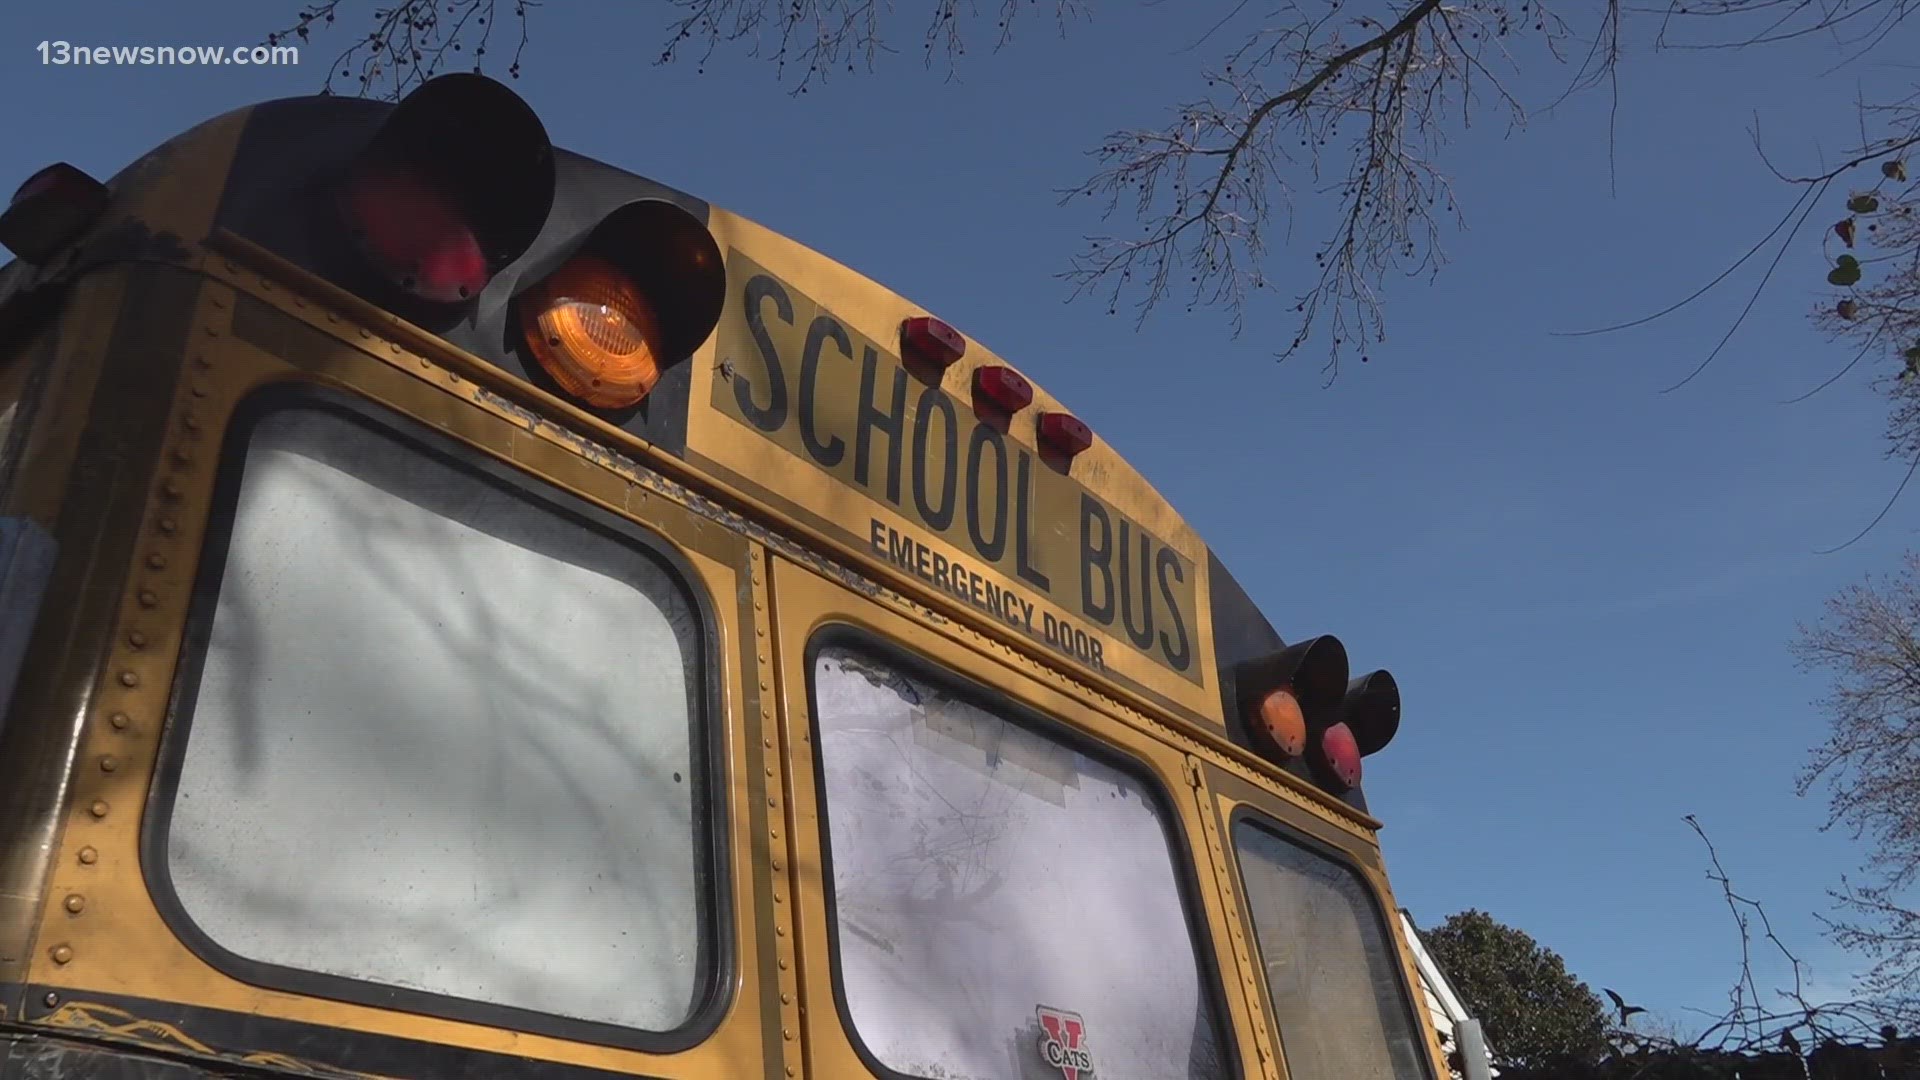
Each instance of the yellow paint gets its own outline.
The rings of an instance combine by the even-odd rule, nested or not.
[[[970,387],[974,369],[1002,362],[975,342],[933,387],[899,359],[899,323],[921,311],[857,274],[748,221],[716,211],[710,226],[731,249],[727,305],[710,349],[694,359],[688,426],[689,457],[715,466],[743,489],[848,556],[965,617],[1087,677],[1143,689],[1189,718],[1220,725],[1204,544],[1152,488],[1099,439],[1062,474],[1041,455],[1034,427],[1041,411],[1068,411],[1042,391],[1001,431],[975,414]]]

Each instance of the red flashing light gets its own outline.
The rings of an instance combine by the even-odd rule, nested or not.
[[[1313,744],[1309,759],[1314,772],[1327,784],[1344,792],[1359,785],[1362,774],[1361,754],[1352,730],[1344,723],[1337,723],[1323,730]]]
[[[477,235],[458,204],[441,188],[410,168],[371,164],[350,177],[341,193],[340,210],[357,246],[380,275],[406,292],[433,303],[457,303],[479,293],[491,275]]]
[[[989,365],[977,369],[974,376],[974,392],[977,398],[983,398],[1004,413],[1011,414],[1017,412],[1031,404],[1033,397],[1032,385],[1022,376],[1007,366]]]
[[[34,174],[15,192],[5,212],[0,215],[0,242],[29,264],[40,265],[90,227],[106,209],[111,197],[105,185],[68,163],[57,163]]]
[[[902,342],[904,351],[915,358],[937,366],[944,370],[963,356],[966,349],[965,339],[950,326],[939,320],[926,316],[906,318],[902,324]]]
[[[1093,434],[1088,426],[1071,415],[1063,413],[1041,413],[1037,427],[1038,437],[1043,446],[1070,458],[1090,448],[1093,442]]]

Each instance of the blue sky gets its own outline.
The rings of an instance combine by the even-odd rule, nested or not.
[[[1757,115],[1776,158],[1806,169],[1851,139],[1853,94],[1909,77],[1883,56],[1825,75],[1837,57],[1819,45],[1738,53],[1652,53],[1638,32],[1620,83],[1617,195],[1609,195],[1605,97],[1582,97],[1511,138],[1496,117],[1455,138],[1448,160],[1469,221],[1440,280],[1390,283],[1390,342],[1325,389],[1317,358],[1271,359],[1292,330],[1275,304],[1233,339],[1220,316],[1170,309],[1140,330],[1095,302],[1068,304],[1060,271],[1096,216],[1055,202],[1090,167],[1082,152],[1110,128],[1157,126],[1169,104],[1198,88],[1195,5],[1110,3],[1062,40],[1038,21],[1006,52],[973,51],[955,79],[922,68],[912,39],[874,75],[842,75],[796,99],[743,55],[660,69],[653,17],[558,1],[537,9],[520,89],[561,144],[683,188],[796,237],[925,305],[1019,365],[1117,447],[1193,522],[1288,638],[1337,632],[1360,665],[1393,668],[1407,699],[1398,741],[1367,767],[1397,897],[1425,923],[1475,905],[1563,953],[1576,974],[1664,1012],[1721,1007],[1739,962],[1735,931],[1682,814],[1698,814],[1742,890],[1761,899],[1822,986],[1842,986],[1852,966],[1818,935],[1824,892],[1859,856],[1844,836],[1820,831],[1824,804],[1793,795],[1793,774],[1825,726],[1812,704],[1822,686],[1794,668],[1786,642],[1836,588],[1892,566],[1911,541],[1914,495],[1861,543],[1827,556],[1876,513],[1904,470],[1881,457],[1884,409],[1859,373],[1803,404],[1784,406],[1846,360],[1805,323],[1824,272],[1816,238],[1803,239],[1721,360],[1681,392],[1661,395],[1711,348],[1747,298],[1737,288],[1634,332],[1579,338],[1552,335],[1647,313],[1685,295],[1770,228],[1795,195],[1765,172],[1746,133]],[[61,158],[105,177],[180,128],[249,101],[312,91],[340,38],[322,40],[296,69],[42,66],[36,44],[217,44],[257,39],[280,4],[73,1],[0,5],[0,94],[10,103],[0,187]],[[1513,84],[1533,104],[1552,100],[1568,72],[1550,68]],[[1269,269],[1290,287],[1312,272],[1308,248],[1278,253]]]

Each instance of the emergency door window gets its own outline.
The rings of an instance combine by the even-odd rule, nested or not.
[[[1181,891],[1168,822],[1154,786],[1003,710],[990,709],[877,653],[827,646],[812,664],[814,705],[824,777],[838,976],[855,1043],[883,1070],[914,1077],[1037,1080],[1209,1080],[1229,1076]]]
[[[1399,955],[1387,933],[1380,905],[1358,873],[1348,866],[1243,819],[1232,832],[1290,1080],[1426,1080],[1422,1036],[1411,1011],[1399,971]]]
[[[285,406],[254,420],[242,446],[224,555],[214,562],[216,595],[173,738],[178,763],[155,866],[191,941],[214,963],[252,982],[500,1023],[484,1006],[659,1033],[685,1026],[710,996],[715,966],[702,622],[687,580],[646,546],[548,500],[539,484],[487,475],[380,422],[330,409]]]

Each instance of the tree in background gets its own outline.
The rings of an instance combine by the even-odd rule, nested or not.
[[[1469,1012],[1481,1021],[1497,1067],[1508,1070],[1548,1070],[1595,1062],[1608,1051],[1606,1011],[1591,989],[1568,972],[1562,958],[1520,930],[1502,924],[1483,912],[1471,909],[1448,917],[1438,928],[1421,932],[1421,939],[1464,1000]]]
[[[1268,304],[1293,327],[1276,352],[1286,356],[1312,343],[1325,350],[1328,371],[1384,338],[1383,286],[1391,276],[1437,272],[1445,260],[1441,241],[1462,220],[1447,168],[1448,140],[1477,120],[1522,125],[1529,109],[1511,86],[1521,72],[1558,69],[1565,87],[1548,108],[1576,92],[1616,90],[1625,41],[1656,50],[1803,44],[1855,60],[1881,48],[1909,11],[1907,0],[1661,0],[1639,8],[1614,0],[1292,0],[1240,1],[1194,6],[1187,56],[1193,56],[1192,92],[1139,126],[1088,137],[1093,166],[1066,198],[1099,203],[1117,226],[1110,235],[1090,236],[1063,276],[1114,311],[1129,306],[1141,319],[1165,304],[1222,309],[1237,331],[1252,307]],[[738,46],[774,64],[797,93],[832,74],[854,72],[909,40],[931,65],[959,64],[971,40],[1005,47],[1018,26],[1041,20],[1065,29],[1091,11],[1087,0],[667,0],[633,9],[636,18],[658,18],[659,62],[703,62],[719,50]],[[1777,247],[1761,285],[1811,218],[1817,230],[1847,202],[1846,219],[1834,221],[1827,280],[1842,293],[1820,306],[1832,330],[1920,366],[1919,311],[1877,286],[1910,270],[1920,235],[1904,225],[1909,189],[1903,155],[1920,140],[1920,108],[1907,99],[1862,105],[1857,139],[1838,164],[1802,175],[1774,169],[1801,194],[1781,223],[1727,273]],[[441,70],[472,68],[519,76],[532,0],[307,0],[272,41],[338,32],[344,49],[328,70],[327,87],[393,97]],[[1274,265],[1275,248],[1293,244],[1296,208],[1313,207],[1317,231],[1291,272]],[[1851,252],[1856,228],[1875,253]]]
[[[1844,884],[1835,894],[1844,914],[1831,923],[1837,942],[1873,961],[1862,987],[1881,1000],[1910,1029],[1920,1023],[1920,911],[1906,898],[1920,874],[1920,555],[1909,555],[1898,574],[1849,587],[1830,600],[1824,619],[1802,630],[1795,650],[1806,669],[1830,676],[1832,688],[1824,701],[1829,733],[1799,780],[1802,793],[1823,785],[1830,799],[1831,823],[1869,841],[1868,879]],[[1920,396],[1908,390],[1904,412],[1920,411]]]

